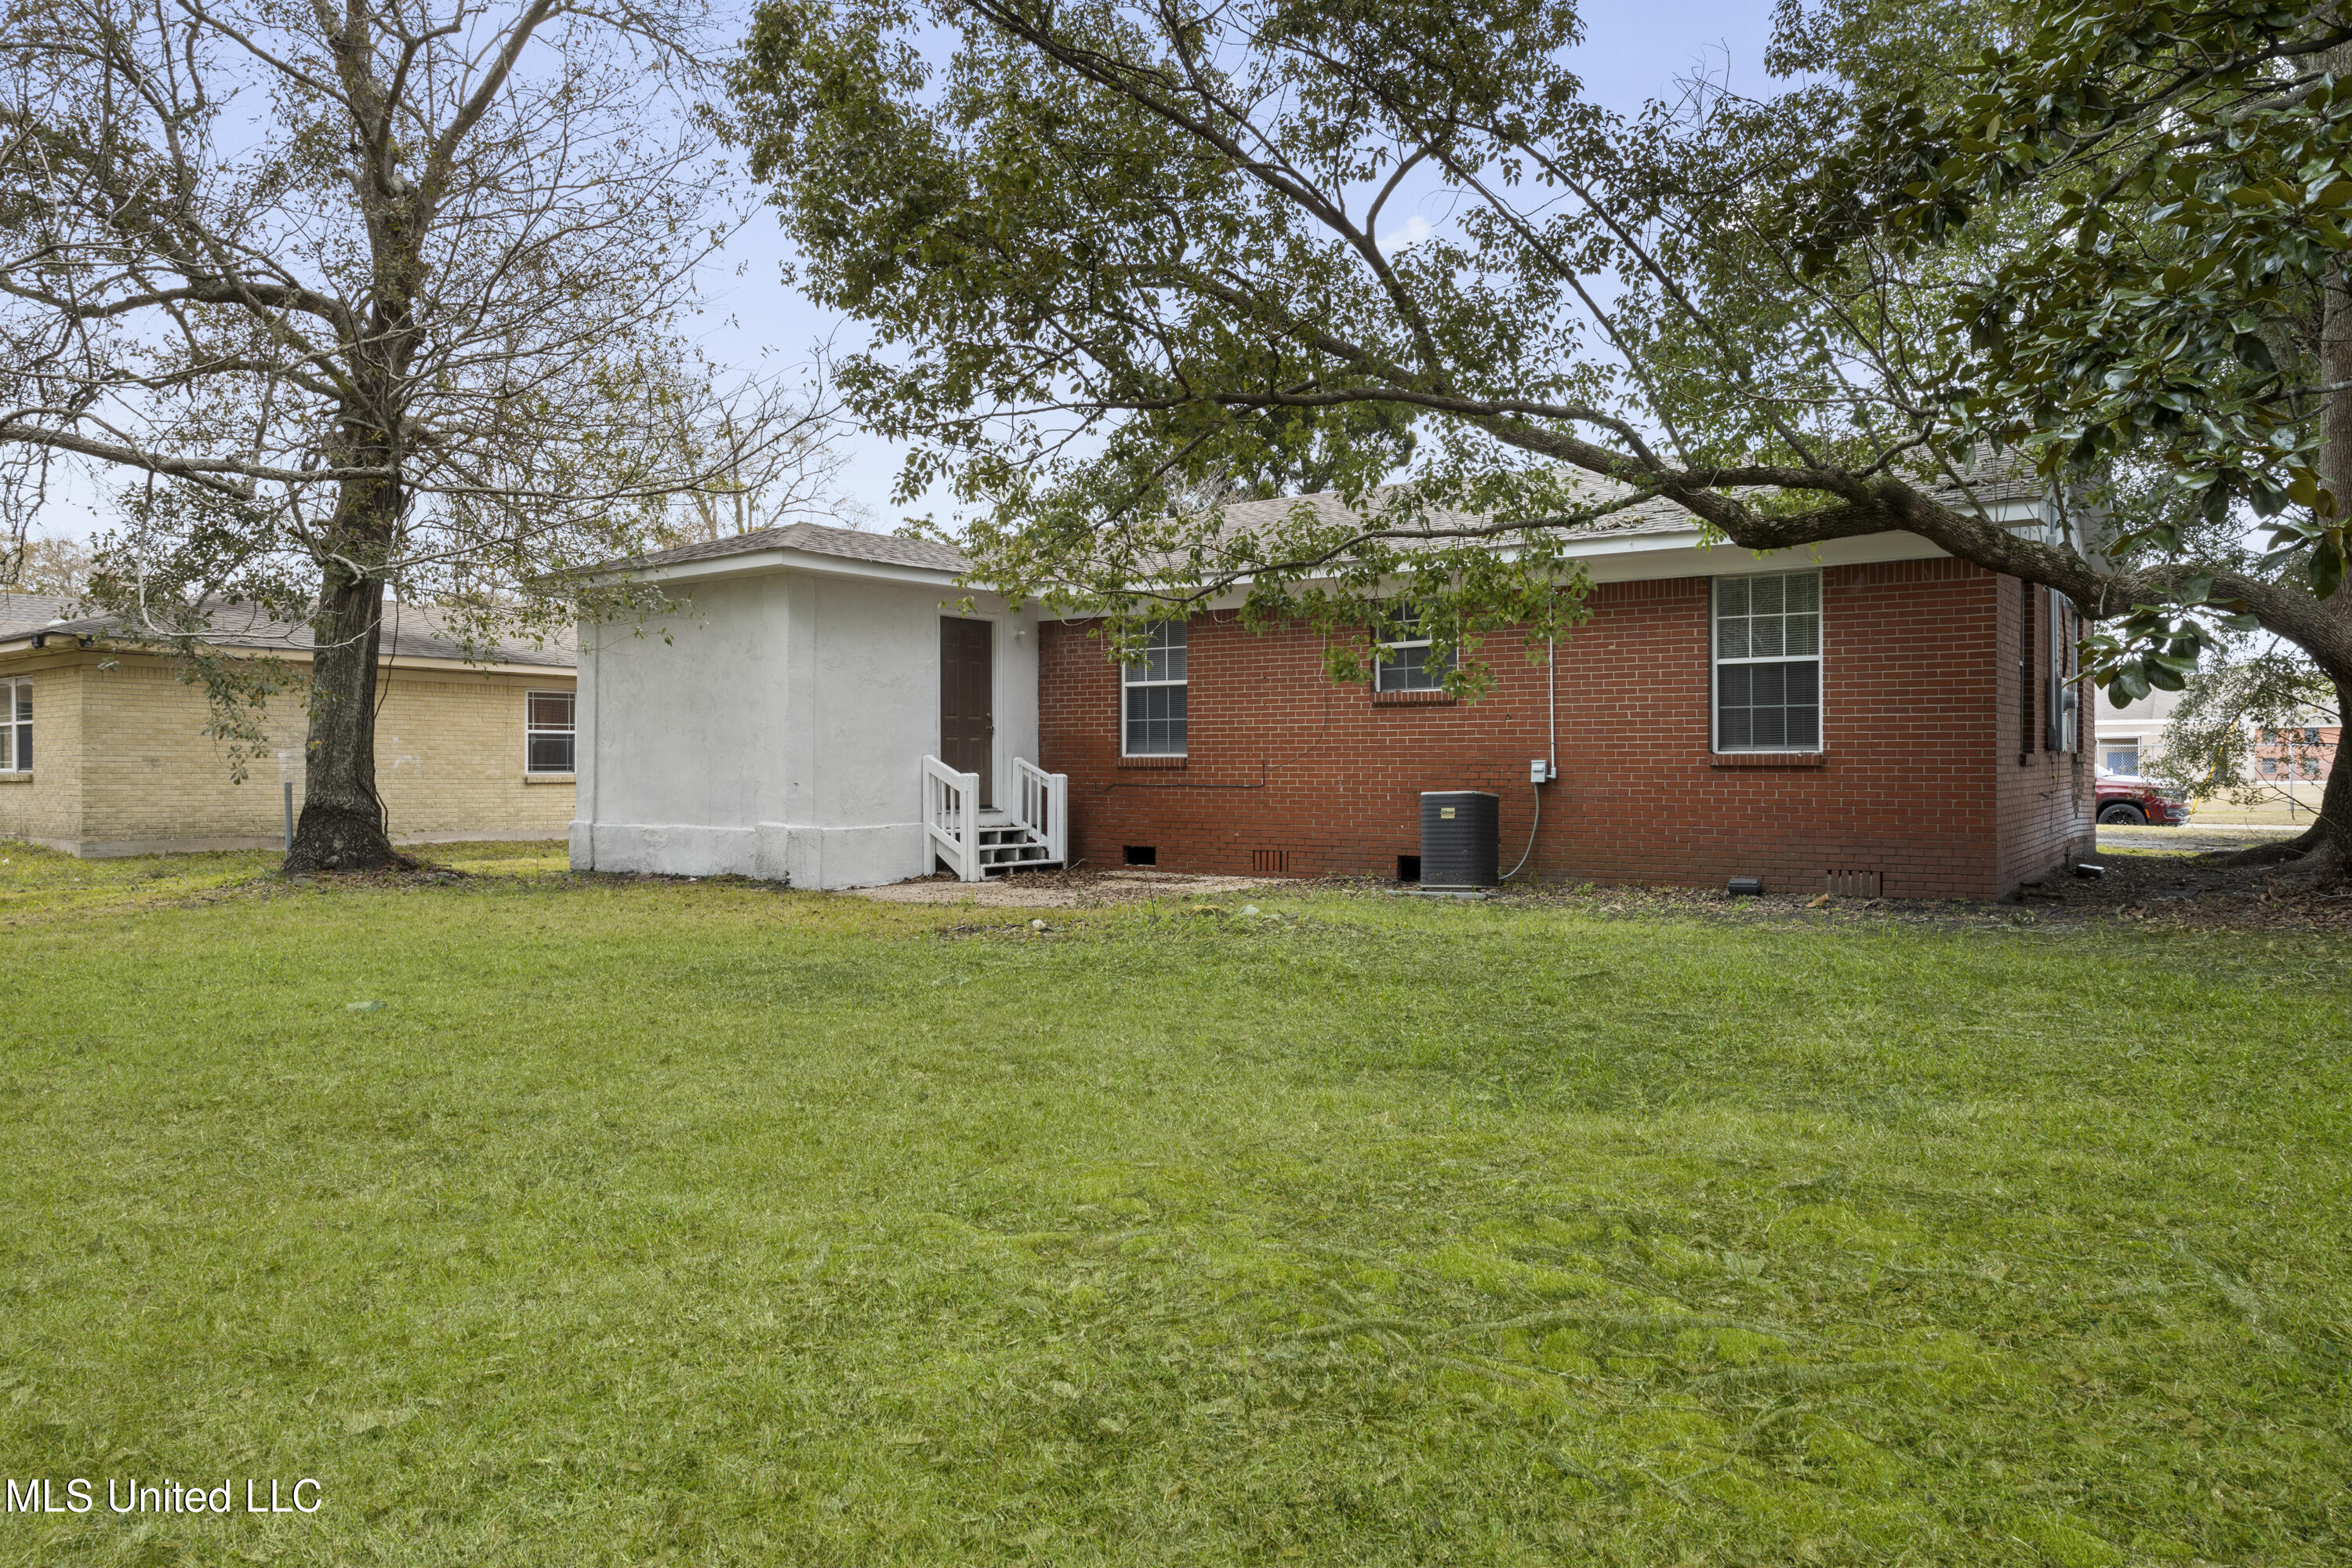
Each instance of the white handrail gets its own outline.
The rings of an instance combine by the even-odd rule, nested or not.
[[[934,756],[923,757],[924,820],[928,843],[948,861],[961,881],[982,881],[978,816],[980,786],[979,774],[955,772]]]
[[[1046,820],[1050,813],[1050,783],[1043,772],[1024,759],[1016,757],[1013,761],[1014,789],[1013,816],[1016,824],[1042,838],[1045,834]]]
[[[1066,774],[1047,773],[1024,759],[1013,758],[1015,817],[1017,823],[1046,844],[1050,861],[1067,866],[1067,780]]]

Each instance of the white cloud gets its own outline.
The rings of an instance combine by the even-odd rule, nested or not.
[[[1432,226],[1423,216],[1416,214],[1407,219],[1402,226],[1380,237],[1377,242],[1382,252],[1393,253],[1407,249],[1431,237],[1433,232]]]

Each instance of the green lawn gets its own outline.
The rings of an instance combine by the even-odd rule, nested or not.
[[[527,873],[400,886],[232,886],[254,866],[115,872],[105,897],[59,890],[75,864],[18,848],[1,869],[9,1025],[0,1089],[0,1474],[98,1482],[91,1515],[0,1515],[0,1563],[2340,1563],[2352,1554],[2352,1268],[2346,951],[2323,941],[2081,929],[1728,923],[1327,894],[1045,916],[898,907],[721,883],[634,884],[532,872],[544,850],[428,853]],[[324,1488],[316,1515],[112,1516],[104,1482],[311,1478]]]

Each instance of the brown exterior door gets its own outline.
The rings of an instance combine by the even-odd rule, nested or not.
[[[940,760],[955,771],[979,774],[981,806],[992,806],[992,625],[983,621],[941,617]]]

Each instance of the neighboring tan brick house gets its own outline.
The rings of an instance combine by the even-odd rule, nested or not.
[[[271,699],[273,754],[249,764],[243,782],[233,780],[226,745],[204,734],[209,714],[202,689],[181,682],[167,658],[112,637],[115,624],[104,618],[60,619],[68,605],[34,595],[0,594],[0,705],[8,714],[0,743],[0,835],[87,857],[278,846],[282,842],[285,781],[299,813],[306,713],[299,689]],[[388,618],[377,729],[377,782],[395,842],[562,837],[575,808],[572,765],[574,657],[569,648],[501,646],[475,660],[425,613],[409,607]],[[275,653],[299,668],[308,665],[307,631],[258,624],[222,640],[230,650]]]
[[[1303,626],[1256,635],[1226,612],[1193,616],[1154,666],[1122,671],[1085,621],[1041,626],[1040,763],[1069,777],[1071,858],[1100,867],[1139,862],[1181,871],[1398,876],[1414,869],[1422,791],[1481,789],[1499,795],[1504,867],[1532,847],[1523,877],[1723,886],[1729,877],[1758,876],[1769,889],[1909,897],[2002,898],[2095,847],[2093,769],[2074,721],[2088,695],[2070,659],[2075,625],[2063,600],[1944,555],[1913,535],[1887,534],[1765,558],[1701,542],[1688,519],[1654,515],[1595,539],[1581,553],[1594,578],[1588,622],[1532,664],[1515,636],[1486,640],[1496,686],[1476,702],[1454,703],[1410,645],[1398,646],[1371,687],[1335,685],[1323,675],[1321,639]],[[1553,783],[1530,783],[1537,760],[1551,764]],[[2033,507],[2011,498],[2019,522],[2034,523]]]

